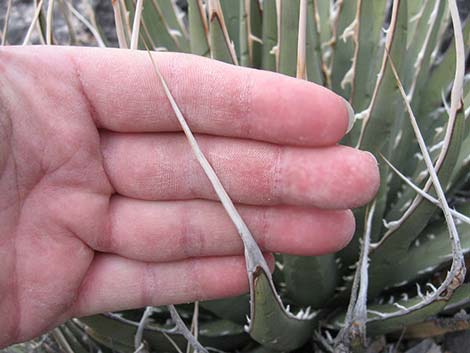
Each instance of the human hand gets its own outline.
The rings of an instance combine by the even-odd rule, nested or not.
[[[109,49],[50,47],[2,47],[0,51],[0,255],[2,262],[0,272],[0,347],[32,338],[70,318],[107,311],[208,299],[240,294],[248,289],[242,242],[192,153],[153,69],[147,53]],[[236,67],[190,55],[160,53],[154,55],[175,98],[206,155],[272,265],[271,251],[303,255],[316,255],[336,251],[345,246],[354,232],[354,218],[348,209],[362,205],[371,200],[380,183],[375,159],[368,153],[337,145],[348,128],[348,112],[343,100],[323,87],[272,73]]]

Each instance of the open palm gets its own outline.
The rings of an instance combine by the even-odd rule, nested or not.
[[[0,48],[0,210],[0,347],[31,338],[72,317],[108,311],[229,296],[242,293],[248,289],[241,241],[189,147],[154,72],[147,53],[106,49],[23,47]],[[206,155],[271,263],[270,252],[313,255],[335,251],[346,245],[354,232],[354,220],[349,208],[364,204],[372,198],[379,184],[376,163],[371,155],[337,144],[348,128],[348,113],[342,98],[316,85],[275,74],[236,67],[189,55],[162,53],[155,57],[174,95]]]

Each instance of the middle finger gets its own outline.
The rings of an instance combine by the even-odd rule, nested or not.
[[[197,139],[203,151],[234,202],[255,205],[296,205],[323,208],[345,209],[357,207],[366,203],[373,197],[379,185],[379,174],[376,162],[372,155],[346,146],[336,146],[320,148],[308,148],[283,146],[253,141],[203,135],[197,135]],[[218,200],[208,179],[195,157],[184,135],[180,133],[127,134],[103,132],[101,138],[104,168],[116,192],[124,196],[145,200],[176,200],[199,199]]]

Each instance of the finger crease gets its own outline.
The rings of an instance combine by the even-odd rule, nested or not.
[[[285,147],[281,146],[277,146],[277,152],[276,159],[274,164],[273,169],[271,181],[271,192],[273,199],[273,204],[279,204],[281,200],[282,175],[282,165],[283,155],[285,151]]]
[[[265,207],[262,212],[261,217],[261,222],[262,228],[261,226],[261,231],[258,238],[259,240],[258,242],[260,246],[263,250],[268,250],[268,245],[269,237],[268,233],[269,229],[269,221],[268,213],[270,209],[271,208]]]
[[[67,56],[71,64],[73,70],[75,74],[77,81],[77,87],[80,94],[84,101],[87,108],[88,113],[97,126],[99,126],[99,121],[98,117],[97,112],[92,101],[88,95],[81,73],[79,64],[76,61],[72,54],[67,55]]]
[[[145,306],[152,305],[159,301],[156,297],[156,275],[153,263],[145,263],[145,268],[142,274],[141,283],[141,306]]]
[[[189,259],[187,269],[188,269],[187,278],[192,278],[187,282],[191,284],[191,288],[187,289],[192,291],[194,300],[200,300],[205,299],[204,293],[205,293],[203,284],[202,284],[199,266],[203,266],[200,259]]]
[[[180,226],[180,236],[178,237],[180,241],[176,246],[182,250],[182,254],[185,258],[189,258],[194,254],[193,249],[196,244],[192,241],[190,231],[191,233],[190,217],[188,214],[187,206],[186,205],[181,208],[179,220]]]

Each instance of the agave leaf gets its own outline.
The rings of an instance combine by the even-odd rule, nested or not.
[[[420,236],[409,249],[402,261],[395,262],[395,266],[386,272],[387,281],[390,287],[399,287],[411,283],[421,277],[429,275],[435,272],[438,268],[452,260],[452,248],[449,242],[447,228],[444,222],[441,220],[437,223],[426,228]],[[461,242],[464,253],[470,253],[470,225],[465,223],[457,224],[457,229],[461,238]]]
[[[412,40],[415,36],[416,29],[420,21],[423,16],[423,12],[428,6],[428,4],[433,0],[426,0],[422,1],[411,1],[408,6],[408,21],[409,19],[408,28],[408,34],[407,47]]]
[[[313,330],[312,316],[306,315],[308,319],[300,320],[291,314],[286,312],[280,299],[277,295],[273,295],[275,292],[272,282],[263,270],[259,269],[253,276],[253,296],[251,304],[252,312],[251,320],[249,324],[248,331],[253,338],[260,343],[269,348],[281,351],[289,351],[301,347],[311,337]]]
[[[390,163],[388,160],[384,159],[384,161],[388,164],[395,174],[399,176],[407,186],[411,187],[416,193],[420,195],[428,201],[442,209],[442,203],[437,199],[431,195],[427,193],[417,186]],[[468,217],[454,209],[450,209],[449,212],[456,220],[464,222],[470,224],[470,217]]]
[[[250,10],[249,15],[250,22],[248,42],[251,53],[250,66],[257,68],[261,68],[262,64],[262,49],[263,45],[262,40],[262,11],[261,7],[260,0],[249,0]]]
[[[342,84],[343,80],[353,64],[351,59],[354,57],[354,45],[353,41],[357,25],[356,21],[357,1],[344,1],[337,3],[337,11],[336,40],[334,46],[334,51],[331,71],[332,89],[337,93],[348,99],[350,94],[350,87]]]
[[[119,352],[130,353],[134,352],[134,338],[137,328],[111,319],[103,315],[98,315],[79,319],[78,322],[84,325],[85,332],[96,341],[100,344]],[[160,342],[167,350],[172,348],[164,340]],[[180,347],[184,347],[181,338]]]
[[[243,325],[237,324],[231,321],[223,320],[211,320],[213,321],[201,322],[199,324],[198,340],[205,346],[210,347],[216,347],[221,350],[226,351],[234,351],[240,349],[248,343],[252,341],[243,329]]]
[[[240,43],[241,17],[241,8],[242,2],[235,1],[229,0],[220,0],[221,9],[224,16],[226,26],[228,34],[230,41],[234,43],[236,54],[239,61],[240,61]]]
[[[364,112],[370,104],[375,82],[375,78],[380,69],[381,63],[380,58],[383,51],[383,45],[379,44],[383,35],[382,27],[384,23],[385,13],[387,8],[387,4],[386,0],[361,0],[357,2],[355,18],[350,29],[354,46],[354,52],[352,56],[350,68],[345,75],[341,84],[350,92],[349,100],[356,112]],[[345,137],[341,143],[352,146],[357,146],[362,124],[356,123],[351,130]]]
[[[200,302],[200,306],[216,315],[222,319],[229,320],[242,325],[246,322],[246,318],[250,313],[249,295],[243,295],[235,297],[208,301]]]
[[[410,245],[425,226],[436,209],[436,206],[418,197],[413,200],[413,205],[408,209],[407,214],[399,227],[388,232],[386,240],[375,250],[371,257],[372,261],[371,266],[371,278],[373,278],[371,292],[375,293],[388,283],[388,277],[386,274],[391,271],[393,272],[397,265],[397,259],[403,259]],[[464,124],[463,115],[461,112],[457,119],[451,144],[446,158],[438,174],[440,181],[445,186],[449,180],[459,153],[464,130]]]
[[[208,337],[213,337],[215,338],[224,336],[237,335],[242,335],[247,336],[243,328],[243,326],[227,320],[215,320],[211,321],[202,323],[199,330],[199,334]]]
[[[366,115],[362,120],[361,130],[357,147],[365,150],[369,150],[376,154],[382,153],[388,156],[393,152],[390,141],[390,137],[400,124],[404,116],[404,106],[389,62],[391,57],[398,71],[402,67],[406,44],[407,0],[398,0],[393,3],[392,19],[387,33],[386,46],[382,61],[382,66],[380,70],[369,106],[366,111]],[[381,183],[376,199],[375,216],[372,226],[372,241],[377,241],[382,229],[382,219],[387,203],[388,183]],[[357,253],[357,240],[342,252],[342,262],[348,266],[355,260],[350,258],[351,252]],[[358,221],[356,229],[359,235],[363,233],[364,208],[356,214]],[[388,166],[380,164],[380,175],[383,181],[388,175]]]
[[[435,48],[439,26],[441,22],[441,18],[448,11],[443,11],[447,1],[443,0],[427,0],[420,4],[419,12],[420,16],[414,18],[413,24],[415,28],[414,33],[408,33],[409,42],[407,46],[406,55],[406,61],[404,69],[403,84],[406,90],[408,91],[415,75],[419,74],[422,68],[427,73],[426,67],[419,64],[420,60],[431,61],[430,52]],[[428,37],[435,36],[434,40]]]
[[[240,65],[245,66],[249,66],[250,64],[249,34],[249,14],[248,16],[249,9],[247,6],[247,1],[241,0],[239,3],[239,36],[238,34],[239,39]],[[233,4],[237,2],[232,2]]]
[[[260,345],[260,346],[257,347],[253,349],[248,350],[245,352],[244,350],[244,353],[279,353],[279,351],[274,349],[269,349],[265,346]]]
[[[307,58],[306,62],[307,66],[307,79],[318,84],[323,84],[323,80],[324,82],[322,67],[323,63],[322,58],[322,51],[321,47],[320,36],[317,30],[314,5],[314,0],[309,0],[307,6],[307,27],[306,50]]]
[[[468,75],[464,77],[463,92],[463,96],[464,106],[467,107],[465,110],[465,117],[467,120],[470,116],[470,110],[468,110],[469,105],[470,107],[470,76]],[[464,54],[467,55],[467,53]],[[470,44],[470,39],[469,42]]]
[[[208,40],[209,32],[206,13],[202,0],[188,0],[188,15],[189,23],[190,45],[191,54],[192,53],[203,56],[209,56],[210,51],[209,46],[209,38]]]
[[[434,303],[424,308],[410,314],[397,318],[380,321],[376,321],[368,323],[368,329],[371,335],[379,335],[401,330],[406,326],[425,321],[443,311],[449,311],[469,305],[470,289],[470,284],[466,283],[457,289],[452,297],[449,301],[442,300]],[[373,305],[370,309],[380,312],[395,311],[396,307],[389,304],[387,305]],[[408,307],[415,302],[422,300],[418,297],[405,301],[401,301],[398,303]]]
[[[455,191],[460,189],[464,184],[467,179],[468,179],[470,170],[470,135],[467,134],[467,136],[462,144],[461,150],[456,163],[453,174],[451,178],[451,189],[448,194],[454,194]]]
[[[8,347],[8,350],[4,350],[5,352],[6,353],[30,353],[31,351],[30,347],[28,347],[28,345],[20,343]],[[260,351],[262,352],[264,353],[264,351]]]
[[[262,48],[262,68],[266,70],[276,71],[276,56],[275,51],[278,51],[276,46],[278,41],[277,22],[276,0],[263,0],[263,13],[262,36],[263,45]]]
[[[59,327],[72,350],[72,352],[81,353],[89,353],[92,351],[91,347],[96,348],[98,347],[98,344],[91,339],[91,337],[86,334],[83,329],[82,329],[72,321],[69,321]]]
[[[383,320],[374,321],[367,324],[367,329],[370,335],[374,336],[392,332],[395,331],[400,330],[409,325],[421,322],[438,313],[446,306],[447,302],[443,300],[441,301],[437,301],[419,310],[413,312],[409,314],[394,318]],[[388,304],[376,306],[372,304],[369,308],[370,312],[375,311],[382,313],[389,313],[394,312],[398,309],[395,305]],[[409,307],[421,301],[422,300],[419,296],[405,301],[399,301],[398,304],[404,307]],[[375,317],[372,313],[370,316]]]
[[[466,129],[464,135],[464,140],[462,143],[461,150],[456,163],[453,174],[451,178],[451,185],[452,189],[451,194],[462,186],[468,176],[470,172],[470,132],[469,134],[470,126],[470,91],[466,96],[464,100],[464,107],[466,107],[466,112],[465,116],[466,124]]]
[[[448,333],[459,331],[467,330],[470,328],[470,324],[468,319],[468,315],[462,315],[461,311],[459,313],[451,312],[456,314],[451,317],[447,316],[441,317],[439,316],[430,318],[421,323],[408,326],[404,335],[403,338],[410,339],[421,339],[436,336],[441,336]],[[447,307],[450,305],[454,307],[463,308],[468,304],[468,299],[470,295],[470,285],[466,283],[461,286],[455,293],[445,308],[443,313],[448,312]],[[396,331],[395,335],[401,335],[401,332]],[[456,300],[458,296],[459,301]]]
[[[134,338],[137,331],[138,321],[133,324],[126,322],[113,319],[104,315],[98,315],[80,319],[79,321],[87,326],[85,332],[97,341],[109,348],[117,351],[130,352],[134,352]],[[223,350],[234,350],[239,348],[248,342],[249,338],[243,330],[243,327],[232,322],[223,320],[215,320],[208,322],[201,322],[199,325],[199,333],[198,338],[202,345],[206,346],[216,346]],[[168,331],[173,327],[156,325],[155,323],[149,323],[143,332],[143,340],[151,347],[160,351],[165,351],[174,352],[175,350],[172,344],[165,335],[169,336],[182,350],[186,347],[186,341],[183,336]]]
[[[332,28],[333,14],[331,13],[332,5],[332,0],[314,0],[314,4],[316,20],[318,31],[320,35],[320,41],[325,55],[323,59],[326,66],[330,67],[329,61],[330,56],[331,58],[331,53],[329,52],[331,48],[330,46],[333,35]]]
[[[453,37],[447,50],[441,58],[436,58],[439,62],[435,63],[422,89],[422,98],[419,104],[417,117],[422,120],[426,120],[427,124],[422,124],[424,137],[428,137],[434,133],[434,129],[439,125],[444,125],[445,121],[436,117],[436,111],[443,105],[443,97],[447,95],[453,78],[452,74],[455,70],[456,53],[455,48],[455,37]],[[468,20],[464,28],[463,34],[467,56],[470,51],[470,24]],[[435,124],[428,123],[434,120]],[[469,106],[467,102],[466,106]]]
[[[141,21],[143,31],[141,33],[147,42],[152,44],[153,48],[163,48],[169,51],[181,51],[182,49],[176,35],[172,34],[171,30],[156,0],[152,1],[146,2],[142,10]],[[135,14],[135,0],[125,0],[126,6],[129,11],[131,18],[134,18]],[[144,49],[145,47],[141,39],[139,42],[139,48]]]
[[[173,0],[150,0],[157,4],[163,16],[167,23],[171,33],[175,33],[173,35],[177,40],[179,45],[180,51],[187,52],[190,50],[189,35],[185,26],[182,20],[184,13],[180,11]]]
[[[290,1],[282,1],[280,2],[278,14],[279,18],[279,35],[278,40],[279,62],[278,72],[294,77],[296,76],[297,66],[297,53],[298,31],[299,10],[300,4],[300,0],[292,0]]]
[[[356,10],[355,49],[350,76],[351,91],[350,102],[357,113],[358,120],[348,134],[343,138],[342,143],[347,145],[360,147],[376,153],[393,142],[388,141],[388,136],[396,136],[402,116],[403,108],[398,101],[399,97],[387,63],[387,54],[384,50],[383,45],[377,44],[382,42],[383,26],[388,4],[387,0],[359,0]],[[404,46],[403,42],[406,35],[406,19],[403,14],[408,5],[408,1],[399,2],[399,12],[396,23],[387,31],[389,51],[399,55],[403,54]],[[356,236],[339,254],[338,259],[342,266],[341,271],[343,275],[357,259],[359,251],[358,237]],[[380,233],[378,221],[386,206],[388,187],[386,183],[382,183],[377,199],[376,219],[371,240],[376,241]],[[358,209],[354,211],[356,222],[356,234],[363,234],[365,209]],[[386,180],[389,171],[383,165],[380,169],[381,180]],[[368,125],[367,119],[376,118],[375,124],[364,129],[364,123]],[[360,141],[369,129],[369,141]],[[387,109],[390,105],[389,98],[396,109]],[[382,136],[375,136],[375,132],[381,131]],[[381,119],[387,123],[382,127]],[[381,104],[377,104],[379,96]],[[397,59],[400,65],[401,60]]]
[[[64,352],[83,353],[90,353],[89,344],[84,343],[82,337],[85,336],[86,338],[86,334],[82,331],[76,329],[72,331],[70,328],[73,324],[69,322],[57,328],[53,332],[53,336],[59,344],[61,348]],[[65,348],[64,345],[69,348],[69,349]]]
[[[374,92],[367,113],[362,122],[361,133],[357,147],[375,152],[382,150],[389,140],[393,126],[402,117],[404,110],[403,104],[389,62],[391,56],[399,74],[402,68],[405,51],[407,18],[407,0],[398,0],[392,21],[387,36],[386,52],[384,52],[381,71],[375,85]]]
[[[285,286],[284,271],[283,273],[284,267],[283,265],[284,255],[279,253],[275,253],[274,255],[275,263],[275,267],[272,276],[274,283],[275,283],[283,287]]]
[[[244,66],[260,68],[262,64],[262,46],[261,42],[262,34],[262,15],[261,6],[258,0],[243,0],[239,2],[239,30],[240,64]]]
[[[428,137],[431,142],[429,148],[430,153],[433,160],[437,160],[441,151],[444,146],[444,136],[445,131],[443,127],[439,127],[435,129],[435,133],[433,137]],[[420,182],[426,178],[427,173],[423,172],[426,168],[425,169],[424,161],[420,158],[416,158],[415,165],[415,169],[413,177],[416,181]],[[461,148],[463,148],[465,140],[468,136],[470,131],[470,121],[467,119],[465,119],[464,124],[464,132],[462,133],[462,137],[464,141]],[[454,168],[453,174],[457,173],[461,168],[462,163],[464,163],[465,159],[465,155],[463,155],[461,151]],[[440,118],[444,114],[447,118],[447,111],[444,109],[442,109],[439,115]],[[446,190],[453,186],[451,180],[445,186]],[[463,103],[462,114],[465,110],[468,105],[464,102]],[[421,157],[420,153],[415,153],[414,156],[417,157]],[[446,126],[445,122],[442,126]]]
[[[229,37],[222,10],[219,0],[209,0],[209,33],[211,58],[229,63],[238,65],[238,61],[236,55],[234,46]]]
[[[362,351],[366,344],[367,298],[368,280],[368,266],[369,258],[372,220],[374,217],[376,202],[374,201],[366,207],[366,217],[362,244],[358,262],[357,263],[351,287],[348,308],[345,315],[343,327],[338,334],[335,340],[335,350],[342,351],[348,351],[351,347],[353,352]]]
[[[284,267],[283,272],[286,285],[286,290],[287,296],[293,300],[296,304],[304,306],[309,306],[315,309],[321,308],[332,296],[338,283],[337,270],[334,254],[329,254],[322,256],[315,256],[307,257],[284,255]]]
[[[350,101],[357,112],[361,112],[369,106],[372,94],[374,79],[380,68],[380,61],[373,58],[379,58],[381,48],[376,44],[381,42],[382,32],[387,6],[387,0],[361,0],[356,16],[357,26],[357,41],[354,62],[351,95]]]
[[[374,278],[371,284],[371,293],[376,293],[387,284],[386,273],[391,270],[396,266],[396,261],[403,258],[410,244],[424,228],[435,210],[435,206],[423,200],[421,196],[416,196],[399,221],[393,223],[371,256],[371,278]],[[453,90],[449,122],[447,127],[444,145],[435,164],[435,170],[440,183],[446,187],[449,181],[459,154],[465,130],[465,121],[463,104],[458,101],[460,93],[458,88],[461,84],[457,78]],[[456,72],[456,76],[463,73],[463,66],[461,61],[463,52],[459,56],[459,64],[461,65]],[[431,185],[431,181],[429,179],[424,189],[427,192]],[[445,212],[446,220],[452,224],[452,220]],[[436,190],[439,188],[434,184]],[[458,235],[455,236],[458,242]],[[425,143],[421,140],[420,144]],[[459,47],[463,43],[459,43]]]
[[[451,312],[454,312],[461,309],[468,308],[470,304],[470,283],[465,283],[456,290],[452,297],[444,308],[443,313],[447,314]]]
[[[445,0],[435,0],[435,4],[429,17],[429,23],[426,28],[422,30],[425,34],[425,37],[417,43],[423,43],[422,46],[412,41],[411,46],[418,46],[419,50],[414,57],[409,57],[410,63],[414,61],[414,71],[410,71],[410,77],[413,77],[412,86],[408,89],[413,90],[411,94],[415,93],[413,99],[412,106],[416,108],[421,99],[428,99],[425,95],[420,94],[423,90],[424,83],[428,79],[433,57],[433,53],[437,50],[440,43],[439,39],[440,39],[439,35],[442,31],[442,23],[447,23],[448,10],[447,1]],[[407,54],[413,52],[408,46]],[[418,26],[417,33],[421,30]]]
[[[460,18],[458,8],[455,0],[449,0],[449,7],[456,39],[456,48],[457,54],[455,77],[451,93],[451,99],[449,113],[449,122],[442,150],[435,167],[431,158],[425,142],[419,128],[417,121],[393,63],[391,67],[409,116],[412,127],[428,170],[430,177],[426,185],[425,190],[432,184],[438,196],[449,232],[449,239],[452,246],[452,265],[437,289],[431,285],[432,291],[424,296],[419,294],[421,301],[405,306],[397,305],[399,310],[384,314],[377,314],[378,317],[369,321],[374,321],[395,318],[414,313],[443,301],[448,301],[457,288],[463,284],[466,273],[466,266],[458,232],[453,218],[442,186],[436,171],[446,162],[447,153],[450,149],[452,137],[455,132],[453,128],[463,109],[462,98],[465,70],[465,58],[464,43]],[[394,229],[400,228],[401,222],[399,222]],[[382,244],[379,244],[373,248],[377,249]],[[414,207],[410,207],[411,212]]]
[[[362,121],[361,131],[358,142],[358,147],[365,150],[369,150],[376,154],[382,153],[388,157],[394,150],[389,137],[396,134],[404,115],[404,106],[391,68],[390,59],[391,57],[399,73],[402,66],[406,40],[407,12],[407,0],[400,0],[393,3],[392,19],[387,33],[386,46],[379,75],[376,82],[373,95],[365,117]],[[372,226],[372,241],[377,241],[382,229],[382,217],[387,204],[388,184],[382,182],[376,198],[375,217]],[[389,168],[385,165],[380,165],[380,175],[382,180],[386,180]],[[358,234],[362,234],[362,229],[357,227]],[[361,215],[360,219],[365,218]]]
[[[437,159],[443,146],[444,134],[445,131],[443,127],[446,123],[448,116],[447,109],[441,108],[428,118],[435,123],[426,124],[428,127],[428,140],[431,140],[429,150],[433,160]],[[460,186],[455,183],[464,176],[466,171],[465,166],[469,163],[466,157],[469,153],[468,141],[464,140],[462,144],[461,151],[454,168],[453,175],[450,182],[446,185],[446,189],[455,189]],[[396,219],[400,217],[404,209],[410,204],[414,195],[408,188],[404,192],[400,192],[401,196],[399,200],[394,205],[387,217],[390,219]],[[412,159],[414,166],[414,173],[411,178],[417,183],[422,183],[428,175],[424,162],[420,153],[414,153]],[[465,124],[465,129],[463,135],[467,140],[470,130],[470,124],[467,116]],[[464,101],[464,106],[463,110],[470,105],[470,93]],[[433,136],[429,136],[430,128],[434,126]],[[400,183],[394,182],[402,188],[402,182],[400,179]],[[405,169],[405,163],[400,167]]]
[[[422,322],[428,318],[440,312],[445,307],[448,302],[442,300],[434,303],[414,312],[398,317],[388,319],[373,321],[367,323],[367,331],[369,336],[375,336],[392,333],[398,330],[403,330],[406,326]],[[397,301],[392,304],[374,304],[368,306],[368,319],[370,320],[380,318],[380,314],[385,314],[397,311],[397,305],[404,307],[409,307],[421,301],[420,295],[409,299]],[[333,325],[340,329],[344,321],[345,314],[343,313],[334,318],[332,321]]]
[[[407,189],[401,198],[390,210],[386,216],[387,220],[395,221],[403,217],[408,218],[412,219],[408,221],[410,226],[415,231],[411,234],[417,235],[423,228],[436,208],[428,203],[423,203],[420,209],[422,200],[419,200],[411,189]],[[447,151],[440,151],[440,154],[443,154],[443,163],[437,167],[439,178],[444,186],[448,185],[458,159],[465,134],[465,125],[464,112],[462,107],[455,121],[455,126],[447,127],[451,129],[451,140]],[[415,239],[411,238],[411,241],[402,243],[402,248],[405,248]],[[413,209],[417,209],[412,214],[408,209],[411,203],[413,203]],[[419,164],[418,175],[423,169],[422,165]],[[402,231],[409,231],[411,228],[406,229],[406,224]],[[414,218],[413,215],[415,213],[421,216]],[[399,236],[394,235],[393,237],[399,238]],[[414,183],[419,185],[419,182]],[[404,210],[407,216],[405,217]]]
[[[420,17],[415,36],[406,50],[406,55],[403,78],[404,82],[404,86],[409,96],[412,100],[412,106],[415,111],[420,103],[421,99],[427,100],[427,96],[421,94],[423,85],[427,81],[431,65],[431,55],[436,48],[440,26],[445,17],[447,5],[447,0],[429,0],[421,18]],[[396,149],[392,157],[392,163],[399,165],[403,165],[403,171],[407,173],[415,169],[416,165],[414,160],[408,157],[418,152],[418,148],[413,140],[413,132],[407,128],[407,122],[405,121],[401,130],[400,148]],[[395,181],[398,185],[392,185],[392,192],[396,192],[400,184]],[[418,122],[422,122],[425,126],[423,119],[418,117]]]

